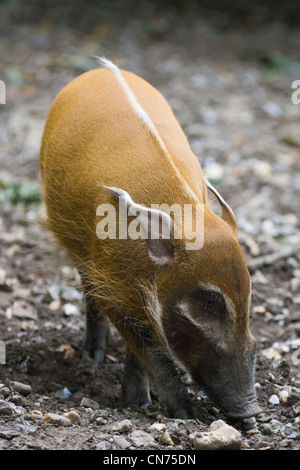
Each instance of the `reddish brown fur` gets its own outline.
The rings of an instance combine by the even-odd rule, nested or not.
[[[200,281],[218,287],[233,304],[230,350],[236,347],[236,335],[243,337],[243,342],[252,341],[248,329],[250,281],[243,255],[236,238],[236,227],[227,216],[227,222],[213,213],[208,206],[207,189],[201,168],[170,108],[160,93],[142,79],[129,72],[121,72],[143,108],[150,117],[168,150],[168,156],[135,112],[110,69],[105,68],[90,71],[76,78],[58,94],[49,112],[43,138],[41,150],[41,167],[49,225],[59,240],[67,250],[79,268],[84,267],[92,293],[97,299],[100,313],[106,313],[119,329],[130,347],[152,375],[153,371],[141,351],[138,341],[126,325],[126,316],[129,312],[140,325],[145,325],[158,336],[158,330],[154,320],[145,310],[145,296],[140,284],[157,285],[157,297],[164,312],[169,304],[183,297],[187,291],[198,288]],[[185,190],[184,183],[188,185],[198,198],[198,202],[205,204],[205,237],[203,249],[196,251],[185,251],[184,240],[174,240],[175,257],[171,266],[157,267],[149,257],[145,240],[99,240],[96,235],[96,207],[103,203],[119,204],[99,184],[121,188],[129,193],[134,201],[148,207],[152,204],[197,204],[191,195]],[[189,368],[196,369],[198,356],[204,345],[199,346],[199,338],[193,337],[195,354],[190,353],[184,362]],[[172,328],[172,316],[162,313],[165,328]],[[158,338],[158,343],[163,349],[168,347]],[[201,339],[206,342],[205,335],[201,334]],[[186,351],[192,351],[190,343]],[[185,354],[184,345],[180,355]],[[174,169],[174,163],[181,176]]]

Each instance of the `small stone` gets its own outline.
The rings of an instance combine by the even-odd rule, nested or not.
[[[6,310],[6,315],[9,319],[13,316],[22,319],[26,319],[37,320],[37,311],[33,306],[26,302],[22,300],[18,300],[13,303],[13,305]]]
[[[20,288],[18,288],[12,292],[14,293],[12,294],[13,298],[18,299],[29,299],[31,293],[30,289]]]
[[[131,446],[130,442],[128,442],[123,436],[119,436],[117,435],[113,437],[115,444],[123,449],[126,449],[130,447]]]
[[[25,396],[29,395],[32,391],[32,389],[30,385],[15,381],[11,381],[10,384],[14,391],[18,392],[20,394]]]
[[[215,182],[217,182],[221,181],[224,175],[224,168],[222,164],[215,162],[213,162],[205,166],[205,173],[206,177]]]
[[[169,433],[166,429],[161,435],[159,438],[159,442],[163,444],[169,445],[173,446],[174,444],[174,443],[171,438]]]
[[[291,287],[291,291],[294,293],[300,293],[300,278],[292,278],[290,282]]]
[[[65,399],[69,398],[72,394],[68,388],[66,387],[65,386],[62,390],[58,390],[58,391],[54,393],[54,395],[56,398]]]
[[[136,447],[143,447],[147,444],[153,443],[154,441],[154,439],[152,435],[143,431],[139,430],[134,430],[130,435],[130,437]]]
[[[96,417],[96,424],[98,425],[102,425],[107,424],[108,421],[102,417],[98,417],[97,419]]]
[[[293,406],[293,409],[295,416],[299,416],[300,414],[300,406]]]
[[[273,394],[272,394],[269,399],[269,403],[273,405],[278,405],[280,402],[279,397],[277,395]]]
[[[271,421],[272,417],[273,416],[262,416],[258,418],[259,421],[263,423],[267,423],[267,422]]]
[[[23,403],[23,397],[19,394],[13,394],[11,398],[11,400],[14,404],[18,405],[22,405]]]
[[[100,404],[95,401],[85,397],[83,397],[80,404],[81,407],[90,408],[94,409],[95,410],[100,408]]]
[[[0,392],[3,397],[8,397],[10,394],[10,389],[7,387],[3,386],[2,388],[1,386]]]
[[[264,306],[260,305],[256,306],[253,307],[253,312],[258,314],[261,315],[265,314],[266,312],[266,308]]]
[[[261,429],[262,433],[266,435],[270,435],[272,434],[272,430],[269,424],[265,423],[263,423]]]
[[[107,450],[111,448],[111,446],[109,442],[103,441],[101,441],[97,443],[95,447],[96,450]]]
[[[61,301],[58,299],[54,300],[52,300],[48,306],[48,308],[52,311],[57,311],[61,306]]]
[[[75,411],[72,410],[72,411],[67,412],[62,415],[69,419],[72,423],[76,423],[80,422],[80,418],[79,414]]]
[[[20,435],[20,431],[16,430],[17,429],[11,428],[1,427],[0,430],[0,438],[7,439],[11,439]]]
[[[227,425],[223,420],[217,420],[212,423],[209,428],[208,432],[197,433],[193,440],[193,444],[196,450],[217,450],[222,449],[235,450],[239,450],[241,446],[241,433],[231,426]]]
[[[132,424],[130,420],[129,419],[125,419],[124,421],[118,422],[112,426],[112,430],[115,431],[120,432],[124,432],[128,431],[132,429]]]
[[[269,116],[276,118],[281,116],[282,114],[282,110],[280,106],[276,103],[272,102],[266,102],[262,107],[263,111]]]
[[[289,396],[289,392],[286,390],[281,390],[279,393],[279,397],[280,401],[285,403],[286,402],[287,402]]]
[[[261,354],[266,358],[270,360],[277,360],[281,359],[282,356],[281,355],[275,348],[271,347],[269,348],[267,348],[261,351]]]
[[[32,410],[29,415],[29,419],[36,421],[38,421],[42,419],[43,417],[43,415],[41,411],[37,410]]]
[[[78,315],[79,313],[79,309],[76,305],[69,303],[67,303],[63,305],[62,309],[63,313],[67,316]]]
[[[48,289],[47,291],[50,296],[52,300],[58,300],[60,299],[61,289],[58,285],[54,284],[52,284]]]
[[[67,344],[63,345],[62,345],[56,349],[56,351],[64,353],[64,357],[67,358],[73,358],[75,354],[75,350],[73,349],[71,345]]]
[[[13,412],[12,407],[6,401],[2,400],[0,400],[0,416],[11,416]]]
[[[62,415],[60,415],[53,413],[46,413],[48,414],[44,415],[43,420],[47,423],[58,424],[56,425],[63,426],[70,426],[72,423],[70,419]]]
[[[0,285],[1,287],[5,286],[6,282],[6,271],[4,269],[0,269]]]
[[[156,422],[158,423],[153,423],[149,428],[149,430],[154,430],[161,431],[166,428],[166,425],[163,423],[162,423]]]
[[[67,300],[81,300],[83,297],[83,293],[76,289],[68,286],[68,287],[63,288],[61,295],[62,299]]]
[[[247,431],[246,432],[247,435],[252,435],[257,434],[259,433],[258,429],[250,429]]]
[[[268,442],[261,440],[257,441],[257,442],[254,447],[258,450],[259,449],[266,448],[268,446]]]

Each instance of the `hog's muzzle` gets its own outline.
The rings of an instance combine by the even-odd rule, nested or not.
[[[255,388],[254,374],[255,364],[255,343],[251,342],[248,347],[241,348],[238,352],[230,353],[225,348],[219,349],[211,348],[205,356],[205,360],[201,362],[200,367],[201,374],[198,373],[198,383],[204,390],[212,401],[223,410],[228,417],[237,418],[246,418],[260,414],[262,410],[258,404]]]
[[[231,418],[240,419],[248,418],[260,414],[262,411],[258,403],[255,395],[251,395],[253,396],[242,398],[239,402],[227,403],[223,403],[222,407],[226,415]]]

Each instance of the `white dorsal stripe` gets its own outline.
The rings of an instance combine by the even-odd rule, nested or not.
[[[128,98],[131,105],[134,109],[140,118],[147,126],[159,142],[163,150],[167,153],[167,150],[164,144],[153,123],[148,115],[144,110],[137,100],[133,92],[129,86],[127,82],[122,75],[118,67],[109,60],[103,57],[96,57],[102,65],[107,67],[111,69],[114,74],[125,92]]]
[[[199,202],[199,199],[192,190],[182,176],[180,172],[174,163],[165,145],[154,124],[148,115],[137,100],[135,95],[124,78],[119,69],[116,65],[109,60],[104,57],[96,57],[97,59],[102,66],[107,67],[113,72],[118,81],[126,95],[132,107],[135,111],[139,117],[148,128],[159,144],[161,148],[164,152],[186,191],[196,202]]]

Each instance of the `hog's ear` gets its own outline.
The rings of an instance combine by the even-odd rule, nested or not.
[[[135,217],[143,230],[144,238],[147,240],[149,257],[157,264],[161,266],[166,265],[171,265],[174,258],[174,247],[171,239],[172,225],[172,220],[169,214],[159,210],[149,208],[134,202],[129,194],[125,191],[119,188],[106,186],[102,186],[127,209],[127,215]]]
[[[236,219],[232,210],[219,193],[210,183],[206,178],[205,181],[208,188],[212,191],[217,198],[221,206],[222,212],[221,218],[230,226],[235,234],[237,234],[237,226]]]

